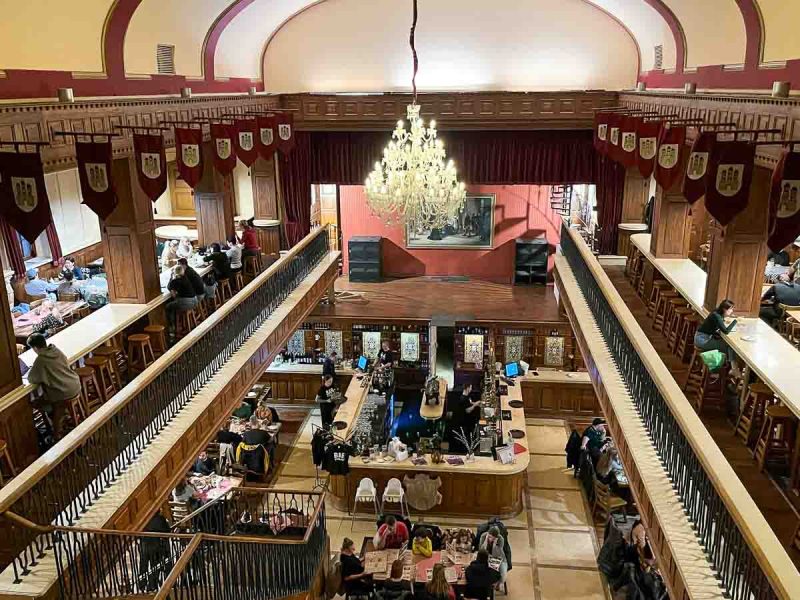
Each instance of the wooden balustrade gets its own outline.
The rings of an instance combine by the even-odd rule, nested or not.
[[[709,597],[758,598],[793,598],[800,587],[800,575],[783,547],[695,412],[594,256],[578,233],[566,227],[562,227],[562,255],[556,258],[556,279],[564,306],[573,326],[622,460],[672,597],[691,598],[705,592]]]

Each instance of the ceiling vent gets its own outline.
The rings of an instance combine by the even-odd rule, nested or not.
[[[168,74],[175,75],[175,70],[174,59],[175,45],[157,44],[157,72],[160,74]]]

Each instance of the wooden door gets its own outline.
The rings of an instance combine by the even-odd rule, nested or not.
[[[195,210],[194,193],[190,186],[178,176],[176,163],[169,163],[168,170],[172,195],[171,199],[173,216],[191,217],[195,217]]]

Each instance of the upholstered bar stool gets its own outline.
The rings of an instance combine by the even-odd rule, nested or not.
[[[79,376],[81,387],[81,396],[86,415],[91,414],[107,400],[101,387],[98,382],[96,371],[90,366],[76,368],[76,372]]]
[[[108,357],[95,355],[85,359],[84,364],[94,369],[96,373],[98,383],[105,396],[104,401],[106,401],[119,391],[119,389],[114,382],[114,376],[110,365],[110,361]]]
[[[151,348],[151,352],[154,357],[158,358],[166,352],[166,333],[165,326],[161,325],[149,325],[144,328],[144,333],[148,335],[150,339]]]
[[[124,380],[119,363],[119,356],[125,357],[120,347],[105,345],[107,346],[101,346],[92,351],[93,356],[102,356],[108,358],[111,371],[117,390],[121,390],[124,385]],[[123,363],[125,366],[125,370],[127,370],[127,361],[123,357]]]
[[[686,362],[691,356],[694,345],[694,338],[699,322],[699,318],[693,310],[688,314],[683,316],[680,326],[680,330],[678,334],[678,340],[674,353],[682,362]]]
[[[218,279],[218,287],[221,291],[222,298],[223,302],[227,301],[233,297],[233,293],[230,279]]]
[[[671,289],[669,290],[664,290],[660,293],[654,313],[653,328],[657,331],[661,332],[664,326],[667,308],[670,300],[678,297],[679,295],[677,291]]]
[[[653,282],[647,306],[647,316],[652,317],[656,308],[660,294],[664,290],[672,289],[670,283],[664,279],[658,279],[653,281]]]
[[[764,383],[758,382],[754,382],[748,386],[748,392],[743,406],[736,423],[735,428],[735,435],[741,438],[747,446],[751,446],[760,430],[764,419],[766,407],[773,402],[774,393],[772,389]]]
[[[785,406],[778,404],[766,407],[764,422],[755,447],[754,456],[760,470],[764,470],[767,463],[772,462],[778,462],[789,468],[797,421],[792,412]]]
[[[0,486],[4,485],[3,462],[11,478],[16,476],[17,472],[8,448],[7,442],[0,438]]]
[[[198,326],[197,314],[195,309],[189,309],[187,310],[180,310],[176,311],[176,335],[177,339],[181,339]]]
[[[155,361],[150,335],[147,332],[142,334],[135,334],[128,336],[128,344],[129,368],[132,373],[137,375],[143,371]]]

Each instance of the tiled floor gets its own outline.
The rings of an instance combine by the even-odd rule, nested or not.
[[[526,510],[513,518],[505,520],[512,549],[512,567],[508,575],[508,600],[604,600],[609,597],[596,565],[597,537],[587,504],[571,471],[565,468],[564,449],[568,433],[563,420],[528,419],[528,432],[533,441],[525,495]],[[301,428],[287,457],[272,482],[279,487],[309,489],[314,485],[315,470],[310,459],[311,423],[319,423],[318,411],[314,410]],[[345,536],[358,541],[374,533],[374,519],[368,513],[359,513],[355,520],[329,506],[327,510],[327,524],[332,552],[339,548]],[[414,515],[414,519],[439,525],[475,527],[486,519],[460,517],[453,515]],[[503,600],[505,596],[497,595],[498,600]]]

